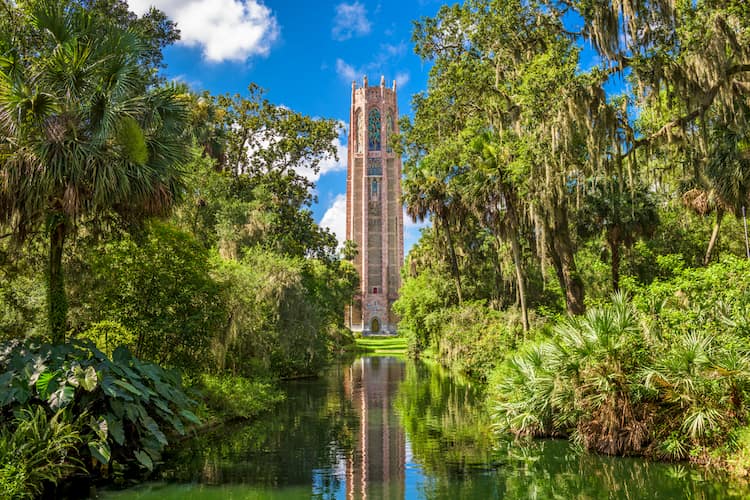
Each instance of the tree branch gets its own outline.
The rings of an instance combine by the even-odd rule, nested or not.
[[[668,131],[676,127],[683,127],[691,122],[707,111],[713,103],[721,87],[729,83],[730,77],[740,73],[750,72],[750,63],[732,65],[725,73],[726,78],[712,86],[704,95],[699,106],[689,113],[669,122],[663,126],[657,131],[650,135],[636,140],[628,151],[622,155],[623,159],[627,157],[637,149],[667,134]]]

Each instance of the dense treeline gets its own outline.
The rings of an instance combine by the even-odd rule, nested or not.
[[[139,19],[122,0],[0,2],[0,380],[0,497],[32,497],[63,478],[82,473],[108,476],[132,469],[151,470],[171,438],[206,418],[252,415],[280,396],[265,380],[315,374],[351,336],[344,327],[342,312],[358,285],[354,267],[338,258],[336,237],[314,224],[311,185],[300,169],[317,172],[320,162],[335,155],[336,121],[311,118],[266,101],[260,88],[251,84],[246,95],[197,94],[160,78],[161,48],[179,38],[177,27],[155,8]]]
[[[414,218],[432,222],[406,260],[404,284],[396,306],[413,354],[431,354],[441,361],[490,380],[491,403],[498,429],[519,436],[567,436],[589,449],[611,454],[643,454],[672,459],[717,460],[746,446],[747,399],[750,388],[750,354],[746,315],[748,268],[742,217],[750,201],[750,7],[745,1],[643,1],[468,0],[415,23],[415,51],[432,65],[427,90],[414,96],[415,117],[402,123],[402,147],[406,156],[404,188],[406,208]]]

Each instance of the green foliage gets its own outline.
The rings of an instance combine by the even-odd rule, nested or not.
[[[116,348],[121,346],[126,348],[131,351],[135,350],[137,338],[122,325],[114,321],[105,320],[93,324],[85,331],[77,335],[77,338],[91,340],[97,348],[110,358]]]
[[[750,294],[750,261],[727,255],[718,263],[705,268],[675,268],[673,278],[669,280],[656,280],[648,286],[633,286],[628,289],[633,295],[633,303],[642,312],[646,314],[651,330],[667,339],[674,339],[688,334],[699,324],[701,331],[709,335],[722,337],[733,332],[726,327],[725,318],[732,317],[739,321],[747,314],[745,305]],[[744,332],[736,332],[746,336]]]
[[[166,224],[154,222],[150,224],[144,234],[138,238],[126,236],[118,240],[92,247],[85,255],[85,264],[90,270],[89,281],[83,280],[72,295],[80,305],[73,313],[74,319],[90,332],[82,333],[108,350],[117,347],[111,339],[109,348],[100,344],[102,334],[117,327],[104,321],[117,323],[126,329],[115,334],[117,338],[114,342],[123,342],[138,357],[167,366],[176,366],[189,371],[199,371],[210,366],[210,349],[214,336],[224,323],[226,314],[220,299],[222,288],[211,277],[212,265],[208,252],[191,235]]]
[[[460,306],[441,310],[429,319],[435,326],[438,334],[433,337],[432,352],[441,363],[481,379],[485,379],[494,368],[501,362],[508,351],[512,350],[516,342],[523,334],[520,318],[517,313],[515,318],[513,312],[502,313],[487,307],[482,302],[466,302]]]
[[[399,332],[406,337],[409,351],[412,355],[417,355],[429,346],[432,337],[436,334],[435,323],[431,318],[433,314],[439,312],[439,309],[447,305],[446,298],[452,296],[451,284],[437,274],[426,270],[415,277],[406,277],[399,292],[399,298],[394,304],[393,309],[400,317]]]
[[[82,438],[79,432],[71,422],[70,413],[62,408],[50,416],[42,405],[21,408],[14,419],[0,427],[0,497],[10,499],[30,499],[39,497],[43,491],[45,484],[55,484],[76,472],[84,470],[77,457]]]
[[[258,250],[248,254],[242,263],[223,261],[217,266],[216,279],[223,284],[230,317],[230,322],[214,344],[214,353],[220,370],[226,369],[235,374],[271,373],[283,376],[304,375],[317,372],[327,360],[327,330],[331,304],[323,301],[324,308],[317,303],[315,291],[329,285],[332,293],[336,293],[335,281],[328,281],[331,272],[315,275],[316,270],[325,270],[313,263]],[[337,321],[341,317],[344,303],[339,303]]]
[[[583,316],[570,318],[555,326],[552,338],[523,348],[520,352],[508,357],[494,378],[494,419],[499,430],[520,435],[571,435],[587,448],[610,454],[626,454],[641,451],[649,438],[642,409],[635,403],[637,395],[628,381],[643,365],[645,340],[638,326],[635,312],[622,295],[616,295],[612,305],[591,309]]]
[[[0,280],[0,340],[6,340],[10,338],[21,338],[28,335],[43,335],[46,331],[46,289],[43,276],[35,275],[28,269],[24,269],[17,272],[3,274]]]
[[[709,451],[731,446],[734,429],[748,417],[746,402],[750,394],[750,354],[746,287],[750,265],[749,261],[728,257],[721,262],[704,269],[679,269],[671,281],[654,281],[651,285],[634,290],[633,304],[628,304],[622,295],[615,296],[612,304],[590,309],[584,316],[568,319],[556,325],[550,339],[522,346],[517,353],[510,354],[493,376],[492,397],[495,423],[499,431],[523,435],[567,435],[586,448],[609,454],[644,454],[667,459],[690,459],[705,461]]]
[[[124,348],[117,348],[111,360],[90,343],[78,342],[60,345],[38,344],[33,341],[11,341],[0,345],[0,412],[6,420],[14,413],[28,410],[36,414],[43,410],[51,415],[65,409],[85,446],[73,456],[85,463],[93,464],[90,458],[105,466],[113,462],[130,465],[138,465],[149,470],[158,461],[171,433],[184,434],[188,425],[201,423],[191,410],[195,402],[188,398],[182,389],[179,374],[136,359]],[[57,423],[56,417],[48,421],[51,428]]]
[[[273,384],[267,381],[253,380],[237,376],[221,375],[202,375],[198,388],[202,395],[202,399],[206,406],[205,412],[210,416],[219,417],[223,420],[234,419],[249,419],[269,410],[275,405],[284,399],[284,394]]]
[[[134,20],[101,15],[106,8],[88,9],[86,4],[69,0],[61,2],[39,1],[3,4],[3,24],[14,18],[28,33],[18,33],[16,27],[0,30],[0,52],[5,55],[0,63],[0,133],[6,140],[0,141],[0,155],[6,175],[0,190],[0,224],[9,229],[14,241],[22,244],[30,234],[46,228],[48,240],[48,320],[53,340],[63,342],[67,329],[67,302],[62,261],[67,238],[84,225],[96,228],[106,223],[141,220],[145,215],[163,215],[183,191],[182,168],[190,153],[185,135],[188,111],[176,87],[157,87],[140,63],[158,61],[158,50],[138,38],[144,31],[125,29],[123,25],[135,25]],[[169,35],[164,31],[152,34],[151,41]],[[170,23],[163,22],[156,25],[167,28]]]

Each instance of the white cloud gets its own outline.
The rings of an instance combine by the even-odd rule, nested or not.
[[[331,230],[336,236],[339,243],[339,247],[342,247],[346,237],[346,194],[340,194],[335,197],[332,203],[323,216],[320,223],[320,226]]]
[[[338,75],[343,79],[348,82],[355,80],[360,76],[355,68],[339,58],[336,62],[336,70]]]
[[[407,49],[407,45],[405,41],[401,41],[398,45],[388,44],[382,44],[381,49],[387,57],[399,57],[405,54]]]
[[[360,36],[369,34],[371,30],[371,25],[367,17],[367,12],[364,5],[356,1],[352,4],[344,3],[338,4],[335,8],[336,13],[332,30],[332,36],[335,40],[344,41],[356,36]]]
[[[396,78],[395,78],[397,86],[400,88],[404,86],[409,82],[410,78],[410,74],[407,72],[399,72],[401,73],[397,73]]]
[[[204,59],[212,62],[233,61],[241,62],[252,56],[266,56],[278,36],[279,28],[272,11],[258,0],[129,0],[130,9],[140,15],[148,11],[151,6],[160,9],[176,22],[182,38],[178,43],[193,47],[202,47]]]

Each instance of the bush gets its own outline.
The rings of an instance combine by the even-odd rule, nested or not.
[[[11,341],[0,345],[0,415],[7,423],[15,413],[29,410],[35,412],[41,407],[51,416],[65,408],[87,447],[78,450],[77,457],[84,463],[92,463],[91,457],[105,467],[113,462],[136,465],[151,470],[168,442],[168,434],[175,433],[184,434],[188,423],[201,423],[190,410],[195,404],[183,391],[178,373],[138,360],[122,347],[115,349],[112,361],[89,342],[74,342],[62,345],[37,344],[32,341]]]
[[[676,302],[666,301],[648,314],[640,314],[620,295],[615,296],[613,303],[589,310],[584,316],[566,319],[554,327],[552,338],[524,346],[516,353],[509,356],[493,376],[491,395],[495,425],[499,431],[517,435],[548,436],[557,435],[568,436],[586,448],[608,454],[643,454],[668,459],[707,460],[709,452],[731,444],[734,431],[748,419],[747,401],[750,396],[750,354],[744,320],[723,315],[724,329],[713,326],[716,307],[711,307],[710,297],[731,297],[738,291],[705,284],[721,276],[725,283],[731,283],[744,274],[747,263],[735,263],[721,268],[684,271],[671,282],[652,284],[646,291],[660,297],[670,297],[672,290],[688,290]],[[638,304],[654,304],[653,297],[646,294],[633,299]],[[675,322],[695,318],[689,327]],[[684,300],[694,305],[686,308]]]
[[[284,399],[284,394],[272,383],[235,376],[226,376],[202,375],[199,388],[205,402],[207,412],[223,419],[248,419],[270,409],[277,403]]]
[[[81,436],[69,421],[69,413],[64,410],[59,410],[50,417],[42,406],[36,406],[32,408],[23,408],[13,421],[0,428],[0,498],[13,499],[38,498],[47,483],[56,485],[61,480],[83,469],[81,462],[76,458],[78,446],[81,442]]]
[[[137,342],[137,338],[123,326],[119,323],[114,321],[102,321],[97,323],[92,324],[89,329],[77,335],[78,338],[87,339],[93,342],[97,348],[110,357],[116,348],[121,346],[126,348],[132,352],[135,348]]]
[[[328,359],[329,323],[327,310],[322,308],[309,293],[310,284],[308,264],[301,259],[286,257],[260,250],[249,251],[242,263],[231,261],[221,261],[217,266],[215,276],[224,288],[227,307],[230,320],[214,344],[214,354],[219,372],[225,369],[236,375],[251,376],[261,373],[265,375],[272,374],[284,377],[313,374],[325,365]],[[339,316],[344,317],[342,305]]]
[[[435,323],[432,328],[436,332],[433,336],[433,352],[441,363],[481,379],[486,379],[494,368],[515,345],[515,341],[523,336],[520,314],[515,319],[510,311],[504,313],[488,308],[481,302],[468,302],[460,306],[441,310],[439,314],[432,315],[430,320]]]
[[[71,311],[78,328],[100,330],[106,326],[102,321],[117,322],[135,337],[131,344],[135,356],[166,366],[174,366],[190,372],[198,372],[211,366],[210,351],[213,337],[225,322],[226,314],[221,300],[222,288],[211,277],[212,265],[208,252],[190,235],[166,224],[152,223],[146,232],[137,239],[129,237],[94,247],[86,257],[93,282],[78,287],[71,295],[71,303],[80,304]]]

